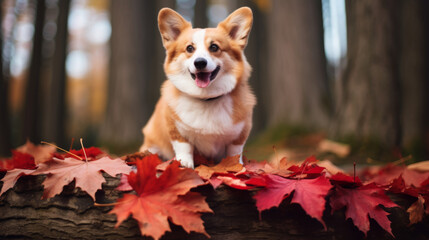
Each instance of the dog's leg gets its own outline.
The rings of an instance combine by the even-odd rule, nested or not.
[[[242,165],[243,163],[242,154],[244,146],[244,144],[234,145],[236,144],[231,144],[227,145],[227,156],[233,156],[240,155],[240,159],[239,160]]]
[[[180,161],[182,166],[190,168],[194,168],[193,154],[194,148],[192,145],[186,142],[182,142],[175,140],[171,142],[175,153],[175,156],[176,160]]]
[[[153,154],[163,155],[162,154],[162,152],[159,147],[155,146],[152,146],[148,147],[144,145],[142,145],[138,151],[143,153],[147,151]]]
[[[248,121],[241,132],[237,137],[236,139],[226,146],[226,150],[227,156],[233,156],[240,155],[240,156],[239,160],[242,165],[243,163],[243,154],[242,156],[243,149],[250,132],[251,126],[251,121]]]

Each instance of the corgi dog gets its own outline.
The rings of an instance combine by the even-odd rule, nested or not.
[[[141,152],[147,151],[157,154],[166,159],[176,158],[184,167],[194,168],[194,151],[207,158],[218,161],[227,156],[234,156],[239,155],[242,164],[242,150],[251,130],[253,109],[256,103],[256,99],[248,84],[251,68],[245,57],[244,52],[252,25],[253,17],[251,9],[247,7],[242,7],[231,14],[215,28],[198,29],[191,26],[180,14],[169,8],[163,8],[158,14],[158,24],[166,54],[164,69],[168,79],[163,84],[161,90],[161,96],[150,119],[142,131],[144,136],[144,142],[140,149]]]

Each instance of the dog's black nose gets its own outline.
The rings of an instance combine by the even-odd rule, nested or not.
[[[197,70],[201,70],[205,68],[207,65],[207,60],[204,58],[197,58],[196,60],[195,58],[194,64]]]

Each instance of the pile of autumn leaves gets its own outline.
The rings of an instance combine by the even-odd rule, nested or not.
[[[264,162],[254,162],[241,165],[237,157],[230,157],[213,166],[201,164],[195,170],[180,167],[179,161],[162,162],[155,154],[142,157],[134,156],[133,162],[126,162],[121,158],[112,159],[97,148],[90,148],[83,150],[72,150],[65,154],[57,153],[54,147],[45,145],[37,146],[27,142],[24,146],[12,151],[12,158],[0,160],[0,171],[7,171],[2,179],[3,183],[0,195],[12,188],[20,177],[26,175],[45,175],[43,199],[47,199],[61,193],[65,185],[75,180],[75,186],[86,192],[95,200],[95,194],[105,180],[101,172],[114,176],[121,174],[121,183],[117,189],[125,192],[122,198],[118,199],[111,213],[117,214],[117,227],[131,215],[138,223],[142,234],[158,239],[167,231],[170,231],[169,220],[174,224],[182,226],[187,233],[194,231],[209,236],[205,230],[200,214],[212,212],[201,193],[189,190],[210,183],[214,189],[223,184],[236,189],[251,191],[259,212],[278,206],[288,197],[291,203],[299,204],[308,215],[316,219],[327,229],[322,218],[327,201],[333,211],[345,209],[345,218],[351,218],[355,226],[366,234],[370,228],[370,218],[374,219],[383,229],[392,234],[387,208],[400,207],[392,201],[386,193],[402,194],[414,197],[416,201],[407,209],[411,224],[421,221],[424,215],[429,213],[429,206],[424,204],[429,203],[429,171],[423,171],[428,164],[424,162],[414,169],[404,166],[391,165],[369,168],[362,172],[364,182],[357,177],[348,175],[335,168],[323,167],[318,165],[315,157],[310,157],[300,164],[294,165],[284,159],[275,164]]]

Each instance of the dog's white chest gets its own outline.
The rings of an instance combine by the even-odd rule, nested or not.
[[[174,110],[181,120],[181,121],[176,122],[176,126],[182,136],[183,136],[203,154],[212,157],[219,157],[225,155],[225,149],[226,145],[231,143],[241,132],[244,126],[244,122],[234,123],[232,116],[233,114],[233,102],[230,96],[223,96],[222,98],[210,101],[205,101],[185,96],[178,97],[178,100]]]

